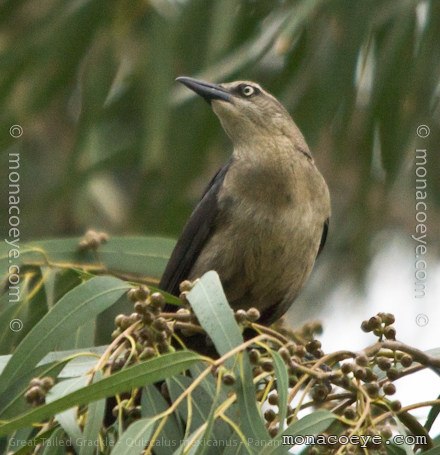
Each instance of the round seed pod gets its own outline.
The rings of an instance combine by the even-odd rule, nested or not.
[[[385,395],[392,395],[396,393],[396,387],[393,383],[389,382],[383,385],[383,391]]]
[[[247,317],[250,322],[255,322],[259,320],[261,315],[258,309],[254,308],[251,308],[247,310]]]
[[[400,360],[400,362],[402,365],[402,366],[406,368],[411,366],[413,362],[413,360],[412,356],[408,354],[404,354]]]

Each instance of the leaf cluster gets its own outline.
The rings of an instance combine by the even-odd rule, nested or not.
[[[177,75],[188,75],[218,82],[247,78],[261,83],[285,105],[304,134],[330,187],[334,206],[332,224],[333,242],[326,249],[333,265],[346,264],[343,276],[360,275],[370,260],[373,234],[398,228],[407,234],[413,225],[413,192],[414,176],[411,166],[416,146],[428,150],[428,169],[439,168],[439,156],[435,151],[439,140],[438,111],[440,3],[436,0],[264,0],[108,1],[102,0],[40,1],[37,8],[31,0],[4,0],[0,5],[1,47],[0,56],[1,150],[21,154],[21,194],[23,235],[29,238],[78,234],[91,225],[121,233],[153,232],[176,235],[209,178],[231,153],[220,126],[208,108],[191,101],[191,93],[173,82]],[[428,172],[429,230],[434,233],[439,224],[440,189],[438,180]],[[417,126],[426,124],[432,133],[426,138],[417,137]],[[19,124],[24,136],[15,139],[9,132],[10,126]],[[7,182],[7,159],[3,158],[0,179]],[[7,198],[0,199],[0,212],[7,213]],[[358,253],[347,258],[346,251],[354,250]]]
[[[269,328],[258,325],[256,309],[231,311],[216,273],[209,272],[195,283],[183,282],[179,299],[156,291],[153,278],[159,276],[173,245],[156,239],[111,239],[89,232],[84,238],[41,242],[23,245],[20,261],[5,279],[5,290],[0,302],[2,325],[19,320],[23,323],[21,331],[14,325],[2,328],[14,337],[12,343],[6,335],[1,342],[3,353],[13,352],[0,358],[0,442],[2,449],[11,453],[61,453],[66,447],[73,453],[123,454],[128,453],[285,453],[300,440],[287,437],[318,437],[302,449],[304,453],[361,453],[359,446],[336,444],[329,439],[330,435],[380,437],[380,443],[368,443],[362,453],[413,453],[418,449],[438,451],[438,439],[430,436],[430,430],[440,411],[439,399],[403,406],[393,397],[398,379],[429,367],[440,371],[440,360],[435,352],[425,353],[396,340],[393,315],[380,313],[362,324],[362,330],[373,331],[377,341],[359,353],[348,350],[326,354],[316,336],[321,326],[311,323],[296,332],[282,326]],[[11,302],[9,278],[14,274],[20,277],[18,302]],[[184,348],[193,339],[201,340],[199,346],[215,348],[216,355],[207,356],[203,349],[196,352]],[[424,426],[412,413],[421,406],[431,409]],[[414,437],[403,449],[391,441],[396,434]],[[180,306],[173,314],[164,312],[164,302]],[[142,257],[144,261],[130,261],[131,257]]]

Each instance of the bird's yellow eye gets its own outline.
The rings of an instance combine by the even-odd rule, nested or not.
[[[241,88],[241,92],[243,96],[248,97],[250,97],[256,93],[256,90],[253,86],[249,85],[243,85]]]

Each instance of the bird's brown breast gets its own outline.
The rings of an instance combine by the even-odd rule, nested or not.
[[[219,273],[229,302],[235,309],[256,306],[262,313],[272,306],[285,305],[287,309],[303,286],[311,271],[318,251],[324,223],[329,215],[328,191],[324,180],[314,165],[304,158],[291,171],[272,174],[270,170],[256,169],[255,174],[249,169],[231,166],[219,195],[220,211],[213,234],[201,253],[191,272],[193,278],[200,276],[208,270],[213,269]]]

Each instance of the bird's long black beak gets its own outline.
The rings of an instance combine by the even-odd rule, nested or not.
[[[218,85],[214,84],[188,77],[177,77],[176,81],[180,82],[193,91],[205,99],[209,103],[213,100],[231,101],[231,94],[225,89]]]

